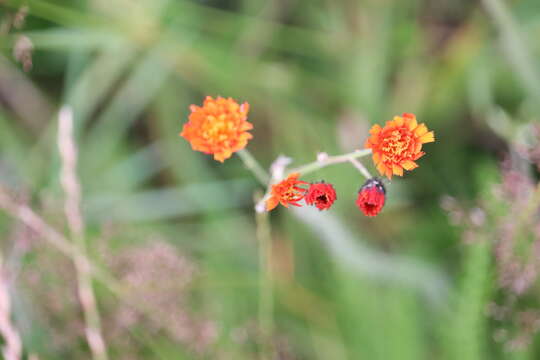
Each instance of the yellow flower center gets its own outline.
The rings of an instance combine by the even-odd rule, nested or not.
[[[412,136],[411,132],[405,129],[395,129],[387,136],[383,139],[381,148],[386,154],[390,160],[394,160],[396,161],[410,155],[410,151],[409,150],[411,143]]]

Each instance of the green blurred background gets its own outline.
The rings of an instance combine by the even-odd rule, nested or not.
[[[0,11],[0,183],[67,237],[56,135],[58,112],[63,104],[73,108],[87,243],[91,260],[126,288],[115,293],[107,282],[94,281],[108,354],[110,359],[362,359],[373,360],[466,359],[540,359],[540,342],[534,337],[540,325],[537,273],[540,266],[539,192],[538,188],[540,85],[540,1],[536,0],[185,0],[1,0]],[[267,168],[279,154],[288,155],[298,165],[313,161],[319,151],[337,155],[362,147],[371,125],[410,111],[436,133],[437,142],[427,145],[419,168],[387,183],[388,200],[383,212],[375,218],[365,218],[353,203],[363,179],[354,167],[342,163],[306,177],[310,181],[323,179],[336,185],[338,200],[330,212],[277,209],[267,217],[253,212],[254,193],[263,191],[236,155],[222,164],[192,149],[178,134],[193,104],[201,104],[206,95],[231,97],[251,104],[249,120],[255,125],[248,149]],[[1,248],[9,283],[13,323],[23,339],[24,355],[47,359],[90,359],[72,262],[15,217],[0,216]],[[370,158],[363,161],[374,172]]]

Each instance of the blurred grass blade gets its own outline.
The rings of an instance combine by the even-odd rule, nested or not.
[[[86,163],[90,169],[97,171],[110,159],[114,149],[120,144],[120,140],[125,136],[127,130],[154,97],[171,71],[171,67],[160,56],[161,43],[147,52],[145,56],[139,61],[122,87],[117,93],[105,111],[99,118],[87,137],[84,147]]]
[[[504,50],[504,55],[509,59],[510,63],[524,87],[528,91],[530,96],[537,100],[536,102],[540,101],[540,76],[538,71],[538,67],[534,62],[529,50],[528,42],[523,31],[520,30],[509,9],[502,0],[482,0],[483,5],[495,24],[501,36],[501,44]]]
[[[47,122],[54,112],[51,104],[45,93],[35,86],[31,79],[18,68],[9,61],[4,56],[0,55],[0,97],[12,110],[30,131],[37,134]]]
[[[251,182],[243,180],[233,180],[235,181],[218,182],[190,185],[178,188],[166,188],[154,190],[143,191],[130,195],[120,195],[116,193],[96,195],[86,200],[85,212],[91,222],[115,221],[128,221],[132,222],[143,221],[154,221],[202,214],[213,211],[220,211],[245,206],[251,203],[250,193],[245,191]]]
[[[440,271],[428,265],[412,259],[397,255],[389,255],[369,248],[358,241],[358,237],[349,232],[341,222],[334,216],[309,208],[294,209],[295,216],[305,223],[337,259],[352,270],[369,277],[390,282],[419,290],[435,305],[442,305],[446,302],[449,288],[448,280]]]
[[[114,47],[109,44],[101,44],[104,46],[99,48],[99,52],[85,68],[78,78],[67,83],[64,92],[65,102],[73,107],[77,122],[77,130],[79,131],[84,127],[87,122],[89,117],[103,101],[117,83],[123,74],[127,71],[128,67],[135,58],[136,53],[130,45],[124,42],[116,42]]]
[[[102,175],[99,187],[105,188],[109,191],[117,191],[121,193],[128,193],[134,190],[169,165],[169,160],[160,158],[160,148],[164,144],[157,142],[141,149],[128,156],[125,160],[121,160]],[[87,189],[93,189],[93,183],[87,185]]]
[[[115,33],[111,31],[95,29],[77,29],[54,28],[50,29],[35,31],[24,32],[32,41],[37,50],[68,50],[73,51],[88,50],[92,50],[104,48],[109,48],[122,45],[123,38]],[[105,67],[101,70],[107,70]]]
[[[467,245],[464,266],[464,272],[461,277],[455,300],[455,307],[450,315],[448,325],[443,331],[448,331],[447,346],[447,360],[459,359],[466,360],[473,360],[490,359],[485,344],[487,337],[487,319],[485,313],[492,276],[491,271],[491,247],[487,241],[477,240],[477,243]]]

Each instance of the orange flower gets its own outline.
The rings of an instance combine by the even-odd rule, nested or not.
[[[306,190],[302,188],[298,187],[298,185],[309,184],[306,182],[298,180],[300,173],[292,173],[287,178],[276,184],[272,185],[271,192],[271,196],[266,202],[266,210],[269,211],[273,209],[280,203],[287,208],[289,204],[300,207],[301,205],[296,203],[304,198]]]
[[[189,120],[184,126],[180,135],[190,142],[193,150],[200,151],[207,154],[213,154],[215,160],[222,162],[229,157],[235,152],[244,148],[252,137],[247,131],[253,128],[252,124],[247,121],[247,116],[249,109],[249,104],[246,102],[241,105],[231,98],[226,99],[218,96],[215,100],[211,97],[207,96],[202,107],[194,105],[190,106],[191,113],[189,116]]]
[[[371,148],[373,153],[373,160],[377,168],[381,175],[386,175],[390,180],[393,175],[403,176],[403,169],[408,170],[412,170],[418,166],[415,161],[422,157],[425,153],[421,150],[424,143],[434,142],[435,140],[433,131],[428,131],[427,127],[423,124],[418,124],[415,115],[408,113],[404,113],[401,117],[396,115],[392,121],[387,121],[386,125],[382,128],[378,125],[374,125],[370,130],[371,137],[365,142],[365,148]]]

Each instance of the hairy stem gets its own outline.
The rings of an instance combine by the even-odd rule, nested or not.
[[[299,173],[303,175],[319,170],[330,165],[348,162],[352,159],[357,159],[371,154],[371,149],[365,149],[363,150],[357,150],[353,152],[341,155],[331,156],[327,157],[327,158],[310,163],[290,170],[288,173]]]
[[[256,213],[256,233],[258,242],[259,256],[260,279],[259,284],[259,324],[261,335],[261,343],[264,344],[261,350],[261,359],[272,359],[272,338],[274,331],[274,322],[273,313],[274,309],[273,288],[272,251],[272,242],[270,230],[269,217],[267,212]]]
[[[248,150],[244,149],[237,151],[237,153],[244,164],[253,174],[257,179],[263,186],[267,186],[270,179],[270,177],[266,170],[264,170],[257,160],[256,160]]]
[[[368,179],[372,178],[371,174],[369,172],[365,166],[355,158],[350,158],[349,161],[350,162],[357,168],[362,175]]]

